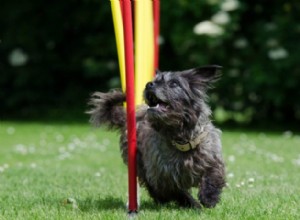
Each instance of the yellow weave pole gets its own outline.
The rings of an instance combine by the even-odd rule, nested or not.
[[[153,77],[154,69],[154,42],[153,33],[154,35],[153,28],[153,9],[152,0],[136,0],[135,3],[135,94],[135,102],[137,106],[143,103],[143,91],[147,82],[151,81]]]
[[[120,4],[120,0],[110,0],[111,2],[111,8],[113,19],[114,28],[116,41],[118,58],[119,62],[120,76],[121,80],[122,90],[125,91],[126,89],[125,67],[124,45],[123,23],[121,8]]]

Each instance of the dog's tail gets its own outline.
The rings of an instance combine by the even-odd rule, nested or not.
[[[126,100],[126,96],[122,91],[114,90],[108,93],[95,92],[91,97],[89,104],[94,107],[89,111],[86,112],[91,115],[90,120],[91,123],[96,126],[100,126],[105,125],[109,127],[107,128],[114,129],[123,129],[126,125],[126,117],[125,110],[122,103]]]

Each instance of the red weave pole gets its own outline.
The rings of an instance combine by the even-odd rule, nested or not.
[[[134,58],[133,49],[134,51],[133,42],[133,29],[131,1],[129,0],[123,0],[123,18],[125,54],[125,59],[126,81],[126,91],[127,113],[127,127],[128,149],[128,180],[129,200],[129,204],[128,208],[129,213],[133,213],[137,212],[137,192],[136,157],[136,127],[135,108],[134,77]]]
[[[123,20],[124,18],[123,16],[124,14],[123,10],[124,12],[123,7],[123,0],[118,0],[120,1],[120,5],[122,16]]]
[[[153,8],[154,26],[154,68],[157,69],[158,69],[159,65],[159,43],[160,25],[160,1],[158,0],[153,0]]]

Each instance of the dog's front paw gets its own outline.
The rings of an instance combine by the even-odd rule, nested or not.
[[[211,208],[215,207],[217,203],[218,203],[220,199],[221,189],[219,188],[217,188],[212,185],[206,184],[205,187],[202,188],[199,194],[199,198],[200,202],[203,206],[207,208]]]
[[[219,194],[215,194],[207,195],[200,194],[199,198],[200,202],[204,207],[208,208],[212,208],[216,206],[216,205],[219,201]]]

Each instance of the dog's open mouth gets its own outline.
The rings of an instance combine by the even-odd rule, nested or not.
[[[163,110],[163,111],[167,110],[168,106],[169,107],[168,103],[164,102],[158,98],[155,94],[151,92],[147,92],[146,95],[145,99],[146,103],[149,107],[151,109]]]

